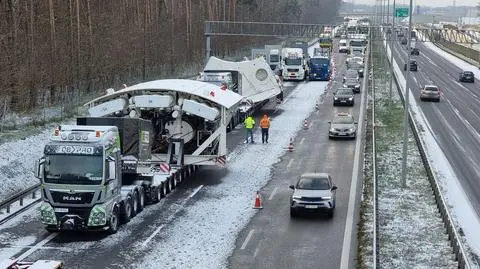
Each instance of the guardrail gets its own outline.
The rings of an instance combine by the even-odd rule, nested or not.
[[[41,194],[37,192],[39,192],[40,188],[40,184],[37,184],[12,196],[8,198],[4,201],[0,202],[0,211],[6,210],[6,216],[2,218],[2,214],[0,214],[0,224],[3,224],[14,216],[24,211],[29,208],[34,204],[41,200]]]
[[[372,252],[373,260],[372,258],[373,265],[373,269],[377,269],[378,258],[377,239],[378,235],[377,208],[378,197],[377,196],[377,184],[376,161],[376,149],[375,134],[376,130],[375,109],[375,84],[374,69],[372,65],[371,72],[372,81],[371,79],[372,104],[372,148],[372,176],[373,198],[372,196],[373,204],[373,241]]]
[[[454,224],[451,214],[448,209],[444,195],[441,191],[439,183],[435,173],[433,171],[429,160],[425,151],[425,145],[419,134],[419,128],[410,110],[408,114],[409,119],[409,123],[420,153],[422,161],[426,170],[428,178],[434,194],[436,203],[446,230],[455,258],[458,263],[458,269],[470,269],[471,267],[464,247],[462,243],[461,238]],[[398,80],[398,73],[393,72],[396,85],[402,102],[405,108],[405,98],[402,91],[403,85]],[[394,61],[388,56],[387,54],[388,61]]]

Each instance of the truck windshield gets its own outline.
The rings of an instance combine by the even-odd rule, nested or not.
[[[279,62],[279,55],[270,55],[270,61],[271,63],[275,63]]]
[[[328,59],[320,58],[313,58],[311,59],[310,60],[312,65],[320,66],[327,65],[329,64],[329,60]]]
[[[69,155],[47,155],[45,165],[45,183],[66,184],[99,185],[102,181],[103,175],[103,156]]]
[[[302,58],[285,58],[285,64],[289,66],[298,66],[302,64]]]

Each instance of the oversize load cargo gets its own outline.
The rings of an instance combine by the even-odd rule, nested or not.
[[[151,121],[135,118],[105,117],[79,117],[77,120],[77,125],[88,126],[116,126],[119,131],[121,149],[123,156],[133,155],[140,161],[145,161],[151,159],[151,143],[153,139],[152,126]]]

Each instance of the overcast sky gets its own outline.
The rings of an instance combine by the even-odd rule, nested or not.
[[[414,5],[429,6],[435,7],[444,6],[449,6],[453,5],[453,0],[413,0]],[[457,6],[462,5],[469,5],[474,6],[478,4],[480,0],[456,0],[456,4]],[[376,0],[353,0],[357,4],[375,4]],[[396,3],[403,4],[410,4],[409,0],[396,0]],[[352,0],[343,0],[350,3]],[[391,5],[393,2],[393,0],[389,0]],[[388,0],[385,0],[386,2],[387,4]]]

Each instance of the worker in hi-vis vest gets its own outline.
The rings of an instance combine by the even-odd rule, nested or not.
[[[262,143],[268,143],[269,132],[270,124],[270,120],[266,114],[265,114],[261,120],[260,122],[260,126],[262,133]]]
[[[255,121],[251,115],[249,115],[244,121],[244,123],[246,131],[246,136],[245,143],[248,143],[248,138],[250,135],[251,141],[251,143],[254,143],[253,134],[253,129],[255,125]]]

